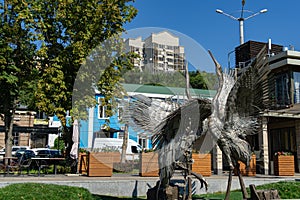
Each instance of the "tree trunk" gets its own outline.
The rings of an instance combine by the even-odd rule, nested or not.
[[[12,155],[13,134],[12,136],[13,129],[13,121],[15,114],[15,105],[11,107],[13,108],[11,109],[10,110],[10,106],[8,102],[7,104],[3,106],[5,107],[4,109],[5,117],[4,115],[5,129],[5,157],[11,157]],[[6,166],[8,164],[8,160],[6,158],[5,163]],[[12,102],[15,104],[16,102],[17,101]]]
[[[64,139],[66,148],[66,153],[65,151],[66,158],[70,158],[70,154],[73,143],[72,136],[73,135],[72,132],[73,132],[72,129],[73,131],[72,127],[67,127],[66,124],[63,128]]]
[[[121,159],[121,163],[125,163],[126,159],[126,151],[128,143],[128,124],[125,124],[124,136],[123,139],[122,150]]]

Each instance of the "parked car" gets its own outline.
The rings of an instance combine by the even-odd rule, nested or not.
[[[52,149],[50,150],[51,156],[51,157],[58,158],[63,157],[60,150],[56,150]]]
[[[22,159],[28,159],[36,156],[34,152],[35,151],[29,150],[23,150],[25,151],[20,150],[18,152],[17,150],[16,157],[21,158],[22,156]]]
[[[28,146],[12,146],[12,156],[16,156],[16,152],[19,150],[23,150],[24,151],[28,149],[30,149],[30,147]],[[5,148],[4,148],[0,150],[0,156],[2,156],[2,159],[5,155]]]
[[[35,154],[36,156],[40,150],[51,150],[48,148],[34,148],[30,149],[33,150]]]
[[[5,155],[5,148],[2,148],[0,151],[0,159],[4,159],[3,158]]]
[[[60,150],[49,149],[45,149],[43,150],[38,150],[37,153],[37,157],[42,157],[57,158],[62,157],[62,155],[60,151]]]

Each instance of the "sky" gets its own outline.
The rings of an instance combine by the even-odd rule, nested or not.
[[[204,60],[208,57],[207,51],[211,50],[215,57],[223,67],[228,66],[228,54],[233,59],[231,52],[235,47],[239,46],[239,22],[223,15],[216,13],[215,9],[220,9],[227,13],[236,17],[240,17],[240,12],[242,5],[240,0],[170,0],[136,0],[133,4],[138,10],[137,16],[129,23],[124,26],[129,32],[142,30],[146,27],[158,27],[158,30],[169,29],[184,35],[189,39],[194,41],[203,48],[203,52],[200,52],[199,55],[205,52],[206,56],[197,56],[197,52],[193,51],[193,58],[198,57]],[[296,50],[300,50],[300,1],[296,0],[245,0],[245,17],[264,9],[268,9],[267,13],[261,14],[249,19],[244,22],[245,42],[252,40],[266,42],[271,39],[272,43],[282,45],[287,47],[291,45],[295,47]]]

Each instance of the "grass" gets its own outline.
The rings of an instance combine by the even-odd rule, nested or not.
[[[65,186],[58,185],[52,184],[27,183],[19,183],[17,184],[12,184],[0,189],[0,199],[15,200],[21,200],[19,199],[28,200],[46,199],[57,200],[66,200],[70,199],[79,200],[95,200],[94,196],[86,189],[84,188]]]
[[[297,182],[292,181],[288,182],[282,182],[267,184],[261,186],[257,186],[257,189],[277,189],[279,193],[280,198],[283,199],[299,199],[300,197],[300,182]]]
[[[19,183],[17,184],[12,184],[6,187],[0,188],[0,199],[19,200],[19,199],[28,200],[46,199],[57,200],[108,200],[120,199],[128,200],[130,199],[141,200],[146,198],[144,197],[133,198],[129,197],[115,197],[99,195],[91,194],[88,190],[84,188],[67,186],[51,184],[27,183]],[[259,190],[264,189],[277,189],[281,198],[284,199],[291,199],[300,198],[300,182],[295,182],[292,181],[288,182],[281,182],[269,184],[264,185],[255,187]],[[214,194],[195,195],[194,198],[207,199],[224,199],[226,193],[212,193]],[[230,199],[233,200],[238,200],[242,199],[242,194],[240,191],[236,190],[231,192]]]
[[[221,192],[217,192],[217,193],[208,194],[198,195],[194,195],[193,198],[206,199],[224,199],[225,197],[225,193]],[[242,193],[239,191],[231,191],[230,194],[230,200],[239,200],[243,199],[242,197]]]
[[[67,186],[52,184],[28,183],[18,183],[16,184],[12,184],[2,188],[0,188],[0,200],[21,200],[19,199],[26,200],[37,200],[41,199],[56,200],[114,200],[114,199],[118,200],[125,199],[123,200],[130,199],[141,200],[146,198],[141,197],[137,198],[125,197],[114,197],[101,195],[97,195],[90,193],[87,189],[79,187],[75,187]]]
[[[144,197],[132,197],[134,198],[130,197],[115,197],[109,196],[97,195],[93,195],[95,199],[96,200],[144,200],[148,198]]]
[[[287,182],[280,182],[262,185],[260,186],[256,186],[257,191],[258,190],[265,190],[276,189],[279,193],[280,198],[283,199],[299,199],[300,197],[300,182],[289,181]],[[215,193],[211,194],[197,195],[195,197],[201,198],[204,199],[224,199],[225,195],[225,193]],[[242,194],[240,190],[234,190],[236,191],[231,191],[230,195],[230,199],[233,200],[238,200],[242,199]],[[250,192],[248,188],[248,195],[250,195]]]

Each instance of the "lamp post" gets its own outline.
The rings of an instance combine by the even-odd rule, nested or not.
[[[254,17],[260,14],[266,13],[267,11],[267,9],[263,9],[258,12],[255,13],[247,17],[244,17],[244,9],[245,1],[243,0],[242,3],[242,7],[241,14],[239,18],[233,16],[229,14],[224,12],[223,10],[217,9],[216,10],[217,13],[222,14],[234,20],[239,21],[240,40],[240,44],[243,44],[244,42],[244,21]],[[250,12],[252,11],[247,11]]]

